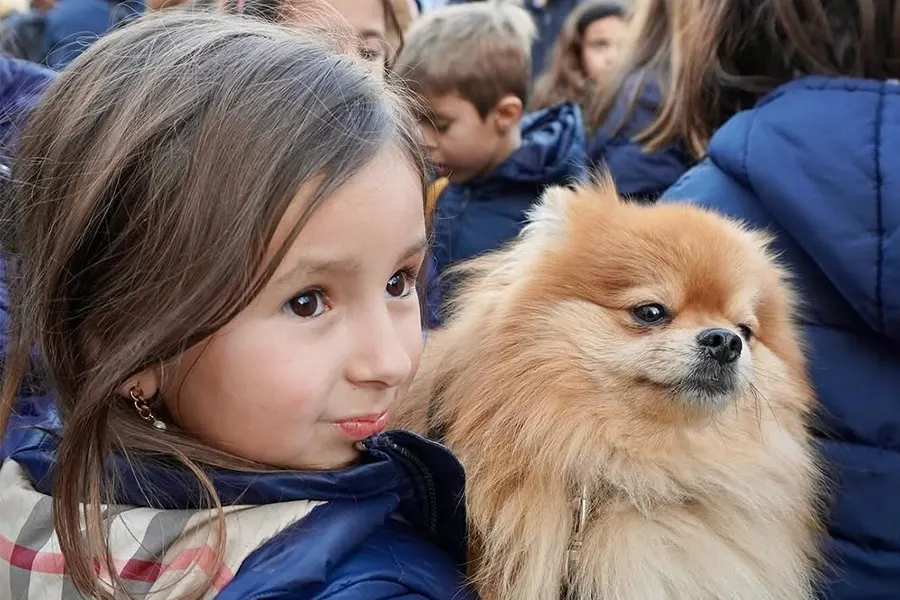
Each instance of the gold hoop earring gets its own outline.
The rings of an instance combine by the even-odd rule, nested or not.
[[[155,417],[144,398],[142,389],[137,386],[133,386],[129,393],[134,403],[134,406],[140,418],[149,423],[156,429],[164,432],[167,428],[165,423]]]

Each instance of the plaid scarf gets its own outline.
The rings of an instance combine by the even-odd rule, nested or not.
[[[211,510],[159,510],[134,506],[110,505],[103,507],[110,548],[117,573],[131,595],[156,600],[179,595],[203,582],[210,582],[205,598],[212,598],[227,585],[242,563],[253,551],[288,526],[306,517],[320,502],[302,500],[259,506],[247,505],[226,507],[224,511],[227,536],[222,566],[216,571],[214,549],[217,513]],[[47,600],[83,600],[67,574],[64,558],[52,525],[51,498],[36,491],[29,481],[23,468],[11,459],[0,467],[0,598]],[[100,580],[108,580],[108,573],[98,566]]]

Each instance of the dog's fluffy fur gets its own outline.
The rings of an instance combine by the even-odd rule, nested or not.
[[[813,575],[817,561],[819,474],[806,423],[814,403],[792,314],[794,303],[784,275],[766,250],[767,238],[687,204],[650,207],[621,203],[610,183],[573,190],[553,189],[545,195],[519,240],[506,249],[472,262],[448,325],[430,339],[420,373],[393,425],[421,431],[439,426],[467,470],[467,501],[473,557],[472,576],[484,600],[555,600],[567,584],[570,598],[597,600],[800,600],[813,597]],[[740,355],[727,372],[711,370],[697,336],[712,327],[745,334]],[[575,501],[585,485],[590,501],[584,544],[569,575],[565,560],[576,517]],[[639,324],[633,308],[651,303],[668,307],[670,317],[655,325]]]

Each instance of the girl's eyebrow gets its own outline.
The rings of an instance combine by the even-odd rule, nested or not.
[[[364,267],[360,261],[353,259],[326,259],[314,260],[302,260],[283,274],[272,281],[276,285],[285,284],[301,276],[320,275],[352,275],[361,272]],[[408,247],[399,258],[398,262],[404,262],[421,253],[427,249],[428,245],[427,239],[422,237]]]

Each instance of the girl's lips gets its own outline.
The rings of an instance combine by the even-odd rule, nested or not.
[[[351,439],[358,441],[377,434],[384,430],[388,421],[388,414],[385,412],[377,415],[362,417],[335,422],[336,428],[344,435]]]

